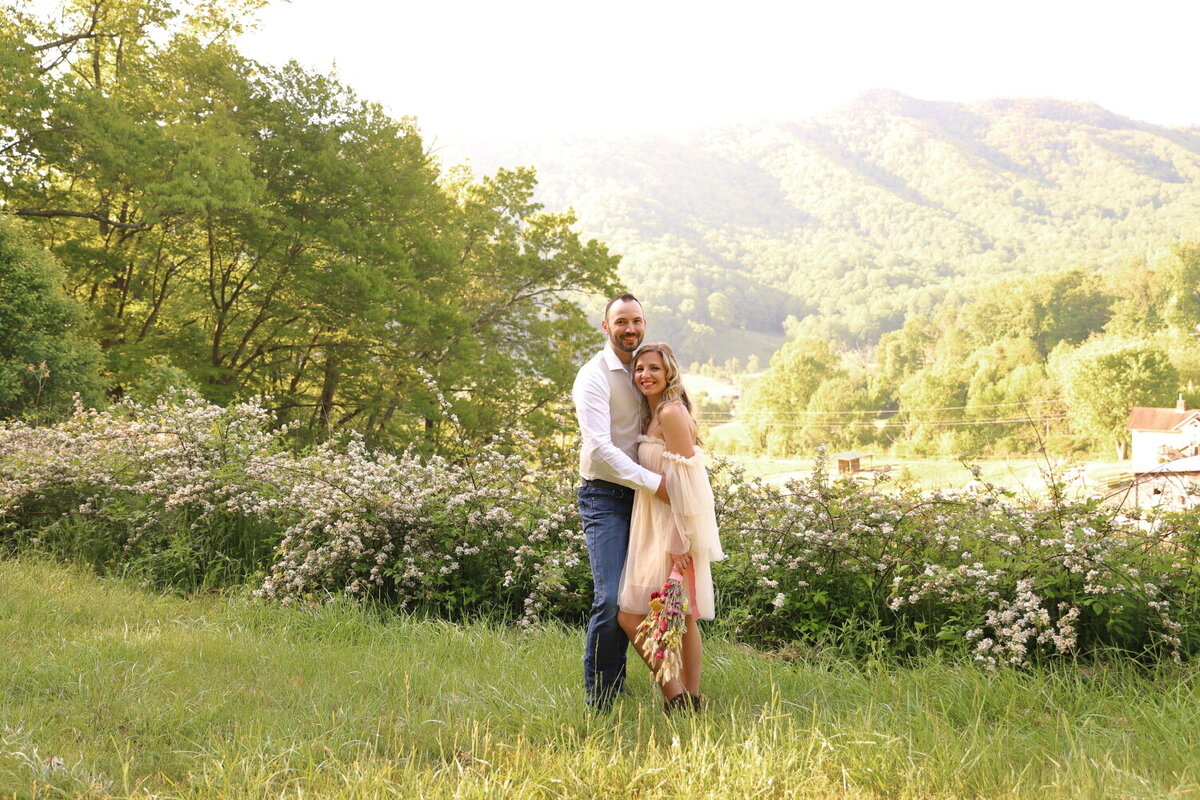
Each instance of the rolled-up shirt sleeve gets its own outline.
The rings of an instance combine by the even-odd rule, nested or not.
[[[594,463],[601,462],[612,472],[611,480],[630,487],[656,491],[662,478],[659,474],[642,467],[613,442],[611,431],[610,391],[606,378],[600,371],[584,369],[580,371],[574,384],[572,394],[582,438],[582,446]],[[608,475],[584,476],[610,479]]]

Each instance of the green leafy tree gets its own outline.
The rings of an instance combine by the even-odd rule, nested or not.
[[[803,338],[789,341],[773,356],[767,369],[748,391],[744,415],[751,438],[761,448],[775,455],[792,455],[804,451],[809,445],[809,437],[805,434],[809,413],[810,400],[824,382],[841,374],[838,357],[827,342],[819,339]]]
[[[278,397],[279,411],[318,436],[349,425],[385,438],[418,428],[430,407],[416,368],[440,348],[439,330],[451,330],[450,300],[463,289],[438,233],[447,229],[451,205],[436,185],[437,174],[412,123],[390,119],[377,105],[365,103],[331,77],[310,74],[292,65],[259,76],[245,126],[256,130],[254,160],[263,181],[263,212],[238,219],[221,219],[222,246],[201,287],[207,322],[210,383],[226,385],[233,393],[262,392]]]
[[[1032,341],[1044,358],[1059,342],[1077,344],[1104,327],[1110,317],[1109,296],[1103,291],[1101,279],[1094,274],[1079,269],[1055,274],[998,283],[985,290],[978,299],[964,307],[960,325],[976,345],[984,345],[1009,337],[1023,338]]]
[[[1120,338],[1098,337],[1073,350],[1059,350],[1051,360],[1051,371],[1060,383],[1070,421],[1078,432],[1089,437],[1099,445],[1114,446],[1118,459],[1124,459],[1128,442],[1127,419],[1134,406],[1164,407],[1173,403],[1178,387],[1177,373],[1165,351],[1150,343]]]
[[[810,396],[807,410],[812,413],[806,420],[805,436],[810,445],[824,444],[837,449],[863,446],[875,440],[875,430],[872,424],[872,415],[854,412],[866,412],[878,407],[877,398],[870,392],[866,374],[842,371],[822,381]]]
[[[897,393],[902,419],[909,423],[906,436],[919,452],[958,452],[967,391],[968,375],[963,364],[951,361],[932,364],[912,375],[901,384]]]
[[[1106,282],[1105,291],[1113,298],[1110,306],[1112,315],[1104,330],[1106,334],[1130,337],[1143,337],[1163,326],[1162,312],[1165,305],[1160,278],[1143,259],[1129,260],[1106,272],[1103,276]]]
[[[725,292],[718,291],[710,294],[707,299],[708,314],[711,320],[721,326],[727,326],[737,321],[737,314],[734,304]]]
[[[901,329],[883,335],[875,352],[876,368],[871,375],[876,391],[893,401],[901,383],[933,361],[938,337],[938,328],[925,316],[914,316],[905,321]]]
[[[1062,415],[1057,386],[1047,375],[1044,362],[1033,340],[1014,338],[1000,340],[973,353],[966,363],[968,378],[965,415],[966,420],[976,420],[978,424],[962,426],[958,451],[972,455],[1008,452],[1033,453],[1048,440],[1051,429],[1058,421],[1052,418]]]
[[[30,413],[54,413],[68,405],[74,393],[79,393],[83,402],[95,402],[98,397],[99,350],[87,334],[84,310],[61,291],[62,270],[50,254],[32,245],[16,223],[5,215],[0,215],[0,418]]]
[[[461,173],[448,187],[456,203],[449,240],[461,283],[446,300],[437,327],[436,348],[423,361],[441,390],[450,398],[461,424],[469,433],[466,445],[487,434],[515,426],[546,437],[562,428],[564,388],[570,385],[581,360],[599,346],[599,333],[576,303],[580,296],[612,295],[617,258],[596,240],[583,241],[574,230],[575,219],[572,213],[547,213],[532,199],[537,182],[532,169],[503,170],[478,182]],[[462,430],[444,432],[461,439]]]
[[[1165,322],[1173,327],[1190,331],[1200,331],[1200,243],[1178,243],[1172,249],[1173,255],[1162,264],[1156,275],[1162,292],[1162,315]]]
[[[1164,327],[1145,336],[1142,340],[1157,346],[1167,353],[1171,363],[1177,372],[1179,389],[1183,393],[1189,408],[1200,408],[1200,336],[1195,332],[1188,332],[1168,327]]]
[[[41,91],[19,98],[3,176],[4,201],[12,213],[37,221],[38,239],[56,254],[68,270],[67,288],[93,311],[115,393],[138,374],[149,356],[170,346],[163,334],[181,325],[195,325],[194,289],[206,266],[201,256],[215,246],[212,218],[251,216],[258,200],[247,144],[233,120],[247,98],[244,64],[226,42],[239,31],[239,2],[162,4],[141,0],[87,0],[64,5],[55,26],[26,26],[6,77],[17,87],[36,77]]]

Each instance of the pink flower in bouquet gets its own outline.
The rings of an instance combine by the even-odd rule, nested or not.
[[[688,601],[682,585],[682,574],[677,570],[673,570],[662,590],[651,594],[649,615],[639,624],[640,646],[645,656],[662,662],[657,669],[651,675],[664,685],[679,676],[682,665],[681,650],[682,640],[687,624]]]

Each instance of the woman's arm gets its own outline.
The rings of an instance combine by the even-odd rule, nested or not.
[[[682,404],[671,404],[658,409],[658,417],[666,447],[668,451],[684,458],[692,458],[695,454],[695,435],[694,422],[690,414]],[[690,536],[686,540],[680,536],[681,531],[676,527],[670,548],[673,565],[680,570],[685,570],[691,561],[690,546]]]

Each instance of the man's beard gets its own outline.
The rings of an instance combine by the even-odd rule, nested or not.
[[[610,341],[615,349],[630,353],[633,353],[641,344],[644,338],[644,335],[635,337],[637,338],[632,345],[626,345],[615,335],[610,335]]]

